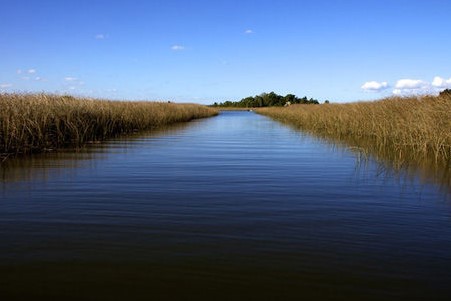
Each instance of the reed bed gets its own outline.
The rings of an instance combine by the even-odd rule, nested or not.
[[[290,124],[303,130],[322,137],[345,142],[351,146],[363,147],[371,152],[390,153],[391,158],[402,164],[413,160],[432,159],[436,162],[447,164],[448,168],[451,157],[451,95],[414,97],[406,98],[394,97],[372,102],[362,102],[342,104],[298,105],[281,108],[266,108],[258,109],[258,113],[268,116],[280,121]]]
[[[137,102],[98,100],[43,94],[0,94],[0,154],[4,159],[11,154],[23,154],[67,147],[79,147],[91,142],[100,141],[113,137],[129,133],[147,130],[179,122],[185,122],[194,119],[212,116],[217,114],[217,110],[200,105],[192,104],[181,104],[157,102]]]

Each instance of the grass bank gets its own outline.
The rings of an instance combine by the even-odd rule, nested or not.
[[[66,147],[79,147],[91,142],[98,141],[125,134],[159,127],[170,124],[189,121],[193,119],[212,116],[217,114],[217,110],[200,105],[192,104],[181,104],[157,102],[135,102],[96,100],[44,94],[0,94],[0,154],[4,158],[12,154],[24,154]]]
[[[403,98],[395,97],[372,102],[364,102],[341,104],[297,105],[281,108],[266,108],[258,109],[258,113],[262,114],[292,125],[303,130],[319,136],[337,141],[342,141],[351,146],[364,147],[371,151],[389,153],[391,158],[401,164],[414,160],[431,159],[435,161],[449,165],[451,157],[451,95]]]

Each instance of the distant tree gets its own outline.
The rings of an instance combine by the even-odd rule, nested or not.
[[[313,104],[319,104],[319,101],[312,98],[310,98],[310,101],[309,99],[308,103]]]
[[[289,103],[291,104],[295,103],[296,97],[294,94],[287,94],[284,98],[283,97],[284,105]]]
[[[254,105],[256,107],[263,107],[264,102],[264,98],[260,95],[259,96],[255,96],[255,100]]]
[[[264,95],[263,98],[263,103],[265,107],[268,106],[282,106],[284,105],[282,96],[275,94],[277,93],[271,92],[269,93]]]
[[[324,104],[329,104],[330,103],[329,100],[325,100]]]
[[[254,103],[255,101],[254,97],[247,97],[245,98],[240,101],[243,105],[243,107],[249,108],[250,107],[254,107]]]
[[[292,94],[288,94],[284,96],[279,95],[274,92],[268,93],[262,93],[259,95],[253,97],[251,96],[244,98],[237,102],[227,101],[220,103],[214,103],[213,107],[214,106],[225,107],[243,107],[247,108],[252,107],[260,107],[279,106],[283,106],[288,103],[295,104],[319,104],[318,100],[312,98],[308,99],[305,95],[303,98],[299,98]]]
[[[308,103],[308,100],[306,96],[302,97],[304,98],[299,99],[299,102],[297,103],[304,104]]]
[[[441,93],[440,91],[440,96],[451,96],[451,89],[447,89],[443,90]]]

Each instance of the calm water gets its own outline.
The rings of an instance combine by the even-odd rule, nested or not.
[[[82,152],[65,152],[6,162],[0,170],[0,300],[42,299],[69,300],[89,299],[118,300],[200,299],[261,300],[449,300],[451,296],[451,208],[449,188],[422,183],[417,177],[401,177],[389,172],[381,173],[377,163],[368,162],[363,166],[358,165],[355,154],[346,149],[334,147],[251,112],[226,112],[216,117],[197,121],[146,135],[111,141]]]

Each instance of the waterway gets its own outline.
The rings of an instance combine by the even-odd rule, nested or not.
[[[217,116],[130,137],[115,139],[77,151],[63,151],[4,161],[0,168],[0,300],[7,300],[338,300],[450,300],[451,292],[451,208],[449,187],[426,181],[419,175],[405,175],[381,169],[377,161],[362,160],[352,149],[335,145],[292,129],[253,112],[239,112],[223,112]]]

